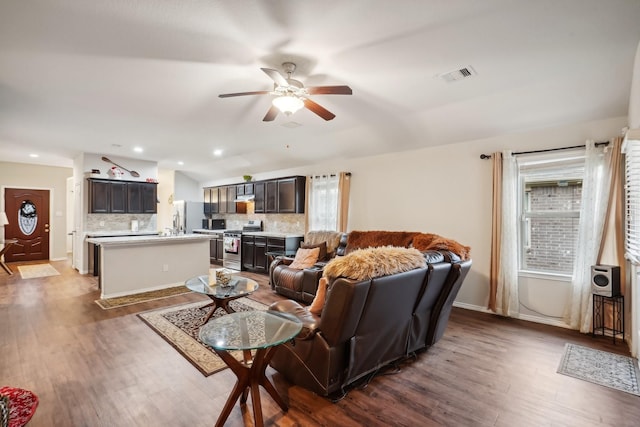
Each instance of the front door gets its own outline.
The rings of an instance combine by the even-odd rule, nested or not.
[[[5,239],[17,239],[18,241],[5,256],[5,262],[40,260],[49,260],[49,190],[17,189],[5,188],[5,209],[9,222],[5,229]]]

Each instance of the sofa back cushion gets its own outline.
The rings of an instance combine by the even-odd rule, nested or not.
[[[316,243],[309,243],[301,242],[300,244],[300,248],[305,249],[310,249],[317,248],[319,249],[319,253],[317,261],[326,261],[328,256],[327,249],[327,245],[326,241],[322,241],[324,242]]]
[[[307,232],[304,241],[305,244],[318,244],[326,241],[326,246],[327,258],[332,258],[335,254],[336,250],[340,243],[340,240],[343,234],[342,232],[323,230],[313,230]]]
[[[392,246],[403,247],[409,247],[415,234],[420,234],[415,232],[393,231],[351,231],[348,236],[346,254],[358,249],[372,247]]]
[[[330,284],[336,277],[344,277],[356,280],[365,280],[406,271],[418,268],[425,267],[426,263],[425,259],[422,253],[416,249],[400,247],[387,246],[385,247],[375,247],[364,249],[359,249],[344,256],[335,258],[325,266],[323,274],[327,278]]]

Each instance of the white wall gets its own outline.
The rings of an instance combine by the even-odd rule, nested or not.
[[[635,58],[630,96],[630,99],[628,116],[629,127],[632,129],[640,129],[640,45],[639,43]]]
[[[491,223],[492,169],[491,160],[480,160],[479,155],[508,149],[523,151],[583,144],[588,139],[604,141],[618,135],[627,122],[627,117],[615,118],[460,143],[356,159],[337,159],[333,162],[255,175],[256,180],[297,174],[304,175],[344,171],[352,171],[350,210],[348,230],[399,230],[433,232],[456,240],[472,248],[473,266],[457,299],[457,303],[484,310],[488,302],[488,287]],[[237,182],[230,178],[224,182],[209,182],[202,186]]]
[[[66,223],[67,209],[66,199],[67,195],[67,178],[72,177],[72,168],[54,167],[17,163],[0,162],[0,211],[4,211],[4,188],[22,188],[50,190],[50,260],[64,260],[67,256],[66,237],[68,232]],[[0,227],[0,237],[4,237],[4,227]]]
[[[198,182],[178,171],[175,171],[174,176],[174,199],[177,200],[194,201],[199,202],[203,201],[203,189]]]

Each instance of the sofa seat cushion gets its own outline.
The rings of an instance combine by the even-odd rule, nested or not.
[[[303,269],[312,267],[318,260],[320,249],[316,247],[311,249],[304,249],[302,248],[297,250],[294,260],[289,266],[290,268],[295,269]]]
[[[416,249],[412,248],[386,246],[384,247],[376,247],[356,250],[342,257],[335,258],[325,266],[323,275],[331,283],[336,277],[344,277],[355,280],[368,280],[379,277],[425,267],[426,263],[425,259],[422,253]]]

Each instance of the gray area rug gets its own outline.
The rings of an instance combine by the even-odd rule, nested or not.
[[[640,397],[640,387],[638,383],[639,374],[637,362],[633,358],[577,345],[566,343],[564,354],[557,372],[561,374],[569,376],[618,390],[635,395]]]

